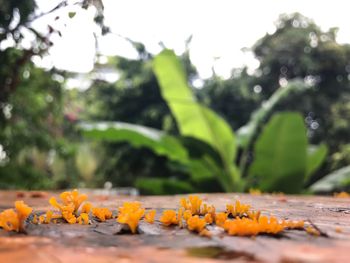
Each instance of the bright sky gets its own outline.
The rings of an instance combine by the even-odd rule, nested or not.
[[[105,55],[122,55],[128,57],[135,57],[135,53],[129,44],[117,35],[118,34],[144,43],[150,52],[158,53],[161,49],[158,43],[162,41],[168,48],[174,49],[179,54],[184,51],[185,41],[191,34],[193,36],[190,48],[191,59],[199,71],[201,78],[210,77],[212,65],[216,72],[224,77],[228,77],[232,68],[239,67],[246,65],[253,69],[259,65],[250,52],[241,50],[245,47],[250,47],[267,32],[273,33],[274,29],[274,22],[281,13],[299,12],[312,19],[325,30],[331,27],[339,27],[338,41],[342,43],[350,43],[350,2],[343,0],[324,1],[316,0],[244,0],[239,1],[227,0],[174,0],[170,1],[160,0],[103,0],[104,5],[105,23],[111,28],[112,34],[99,38],[98,45],[101,53]],[[59,68],[77,72],[89,72],[93,69],[95,41],[93,34],[96,28],[92,21],[94,9],[78,13],[74,18],[54,22],[62,31],[62,37],[55,37],[53,46],[49,55],[44,63],[54,65]],[[37,0],[39,7],[44,11],[54,7],[56,1]],[[54,17],[48,17],[38,21],[37,28],[44,28],[47,23],[52,21]]]

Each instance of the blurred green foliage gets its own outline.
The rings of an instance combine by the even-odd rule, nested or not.
[[[159,155],[163,155],[187,168],[190,178],[185,182],[189,185],[195,186],[198,180],[205,181],[209,178],[217,181],[225,191],[242,191],[243,186],[252,188],[253,184],[241,177],[242,171],[239,171],[235,163],[238,147],[234,133],[227,122],[208,108],[197,101],[188,85],[184,69],[173,51],[165,50],[154,58],[153,68],[160,86],[162,97],[167,103],[176,120],[180,136],[175,136],[143,126],[139,126],[118,122],[100,122],[81,125],[85,135],[91,138],[109,141],[126,141],[133,145],[138,147],[142,146],[151,149]],[[265,191],[283,191],[289,193],[299,193],[303,187],[305,179],[321,165],[325,155],[317,155],[317,150],[310,152],[308,150],[306,130],[302,117],[296,113],[286,113],[274,115],[259,135],[254,128],[245,130],[258,136],[254,144],[254,160],[250,168],[250,177],[256,178],[258,186]],[[307,90],[307,86],[299,82],[280,89],[285,89],[282,94],[278,89],[268,102],[270,106],[257,111],[259,116],[265,116],[278,101],[286,97],[281,95],[294,88]],[[175,185],[172,179],[144,179],[138,181],[138,186],[146,185],[146,190],[150,191],[149,186],[155,183],[154,193],[158,193],[167,184]],[[255,127],[259,127],[265,118],[252,118]],[[189,153],[197,147],[197,157]],[[252,143],[246,143],[243,148],[249,148]],[[242,159],[248,160],[243,154]],[[250,154],[246,150],[244,154]],[[247,133],[242,135],[247,137]],[[241,167],[245,169],[245,165]]]
[[[219,174],[226,173],[222,178],[235,171],[227,168],[234,164],[239,172],[239,180],[246,181],[246,186],[263,184],[261,178],[277,179],[267,169],[259,168],[257,175],[252,168],[269,155],[259,154],[261,145],[269,145],[272,149],[278,140],[268,140],[275,135],[259,136],[267,133],[276,113],[287,111],[299,112],[299,125],[303,121],[306,126],[306,139],[313,144],[327,145],[328,151],[323,145],[317,148],[303,145],[299,150],[306,154],[298,173],[298,186],[289,191],[298,192],[302,187],[310,185],[332,171],[349,165],[350,93],[350,46],[336,42],[336,27],[324,32],[311,20],[299,14],[282,15],[276,23],[276,31],[261,38],[251,49],[261,65],[252,75],[246,68],[233,70],[230,79],[223,79],[216,75],[204,81],[202,88],[192,88],[192,82],[199,78],[189,58],[189,49],[180,58],[186,77],[180,81],[189,87],[190,93],[198,104],[196,121],[215,118],[210,127],[219,119],[232,130],[231,144],[224,140],[220,143],[205,136],[192,130],[196,123],[183,124],[187,121],[183,116],[195,112],[174,104],[173,95],[166,97],[165,89],[160,86],[152,70],[153,57],[142,44],[130,41],[139,55],[138,59],[128,59],[121,57],[109,58],[108,67],[118,72],[119,79],[114,83],[95,78],[87,91],[65,90],[65,79],[74,77],[71,73],[39,68],[32,62],[33,58],[42,57],[51,46],[50,35],[61,33],[51,27],[47,35],[39,34],[32,26],[32,21],[45,14],[37,13],[35,0],[0,1],[0,88],[0,188],[63,188],[77,186],[102,186],[105,181],[110,181],[117,186],[135,186],[144,192],[157,194],[198,191],[218,191],[233,189],[231,183],[216,179]],[[171,152],[161,141],[152,141],[162,149],[155,152],[144,147],[134,147],[122,141],[91,143],[82,139],[76,130],[75,123],[80,120],[87,121],[105,121],[131,123],[156,129],[176,137],[176,143],[186,150],[187,162],[158,153]],[[101,34],[109,34],[109,29],[104,23],[101,1],[80,1],[81,8],[87,8],[90,2],[97,8],[95,21],[101,28]],[[346,172],[340,183],[334,184],[338,190],[345,189],[346,182],[350,181]],[[28,32],[35,38],[30,47],[21,44]],[[279,163],[283,170],[293,166],[286,161]],[[65,7],[68,3],[62,0],[53,10]],[[263,188],[270,191],[280,187],[279,182],[276,186]],[[326,154],[326,163],[317,171]],[[273,126],[280,127],[286,118],[281,118],[280,123]],[[203,108],[208,110],[210,116],[203,115]],[[74,20],[74,13],[66,14]],[[295,84],[301,89],[289,88]],[[103,66],[96,63],[96,70]],[[295,79],[302,80],[296,84]],[[173,94],[178,95],[178,89]]]
[[[50,40],[51,34],[60,33],[49,25],[47,34],[38,32],[32,27],[35,20],[67,5],[67,1],[62,1],[47,13],[41,13],[36,8],[35,0],[15,0],[13,1],[0,1],[0,134],[0,187],[10,189],[20,188],[29,189],[48,189],[63,188],[75,186],[84,179],[79,170],[79,165],[74,163],[75,156],[78,160],[82,154],[74,126],[74,118],[65,112],[67,95],[64,89],[64,81],[69,74],[58,70],[54,68],[49,70],[38,67],[32,62],[45,56],[48,49],[52,44]],[[28,35],[35,41],[27,41]]]

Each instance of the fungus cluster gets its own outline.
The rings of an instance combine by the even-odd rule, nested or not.
[[[317,230],[310,226],[304,227],[304,221],[279,220],[273,216],[261,215],[260,211],[252,210],[250,205],[244,204],[237,200],[234,203],[226,204],[226,211],[217,212],[214,206],[206,203],[198,196],[193,195],[186,198],[181,198],[178,210],[164,210],[158,220],[163,225],[167,227],[174,226],[181,228],[186,228],[190,231],[205,236],[210,237],[212,234],[209,226],[222,228],[228,235],[243,236],[255,236],[261,234],[268,234],[273,235],[278,234],[287,229],[304,229],[308,234],[316,235]],[[70,192],[64,192],[60,194],[60,202],[57,201],[55,197],[50,197],[49,202],[55,210],[49,210],[40,215],[34,213],[30,223],[39,224],[45,224],[61,222],[66,223],[88,225],[92,219],[101,222],[115,218],[117,222],[124,225],[129,229],[131,233],[137,233],[139,223],[141,219],[152,225],[156,220],[156,210],[145,210],[140,202],[125,202],[119,207],[116,216],[109,208],[93,206],[90,202],[87,202],[88,197],[84,194],[80,194],[76,189]],[[11,231],[24,232],[24,223],[31,213],[33,209],[28,206],[22,201],[15,201],[15,209],[7,209],[0,213],[0,227],[7,231]]]
[[[216,213],[216,208],[212,205],[206,204],[197,196],[189,196],[189,199],[183,198],[180,201],[180,207],[177,214],[175,210],[165,210],[160,219],[161,223],[166,226],[175,225],[179,225],[180,227],[187,226],[188,230],[199,233],[201,235],[209,236],[212,234],[206,229],[207,225],[215,225],[224,229],[229,235],[248,236],[254,236],[260,234],[277,234],[287,229],[303,229],[304,225],[304,221],[278,221],[276,217],[261,216],[260,211],[251,210],[251,205],[243,204],[238,200],[232,204],[226,204],[226,212],[220,212]]]
[[[15,210],[13,209],[7,209],[0,213],[0,227],[7,231],[25,232],[24,231],[24,222],[32,212],[32,208],[28,206],[22,201],[16,201],[15,204]]]

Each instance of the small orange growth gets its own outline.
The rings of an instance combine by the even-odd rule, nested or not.
[[[136,233],[136,231],[138,224],[140,220],[143,216],[145,211],[146,210],[140,206],[142,205],[138,202],[125,202],[122,207],[119,207],[119,214],[117,220],[117,222],[128,225],[132,233]]]
[[[336,227],[335,230],[337,233],[342,233],[343,231],[341,227]]]
[[[183,219],[182,221],[183,217],[183,212],[184,208],[182,207],[181,206],[178,210],[177,219],[179,227],[182,228],[183,226]]]
[[[287,220],[289,221],[282,221],[283,226],[288,229],[303,229],[304,227],[304,222],[303,220],[297,221],[291,221]]]
[[[38,224],[39,220],[38,222],[38,218],[36,214],[35,216],[34,214],[32,222],[34,224]]]
[[[87,202],[82,206],[81,213],[89,213],[93,207],[91,203],[89,202]]]
[[[45,223],[48,223],[46,224],[50,223],[51,219],[53,215],[53,212],[49,210],[46,212],[46,218]]]
[[[223,212],[220,212],[216,214],[215,221],[216,225],[220,227],[224,227],[224,224],[228,217],[228,215],[227,214]]]
[[[144,219],[145,217],[145,221],[151,224],[153,224],[155,220],[156,210],[150,210],[147,214],[146,212]]]
[[[207,222],[205,223],[212,224],[214,220],[212,216],[212,214],[208,213],[206,215],[205,213],[204,220]]]
[[[203,206],[201,210],[201,213],[199,214],[204,215],[208,213],[209,213],[213,215],[214,215],[216,210],[214,206],[213,205],[203,204]]]
[[[70,224],[75,224],[77,220],[76,216],[73,214],[74,208],[72,208],[68,207],[67,210],[62,211],[62,217]]]
[[[60,194],[60,197],[63,203],[64,204],[59,204],[56,199],[56,198],[52,197],[50,198],[49,203],[54,207],[60,210],[62,216],[68,223],[73,224],[77,222],[76,213],[77,211],[83,202],[87,199],[87,195],[83,194],[79,194],[78,189],[77,191],[76,189],[71,192],[64,192]]]
[[[260,218],[261,212],[259,211],[248,211],[247,213],[247,217],[253,220],[256,219],[254,220],[258,220]]]
[[[193,216],[187,220],[187,227],[190,231],[194,231],[200,233],[205,228],[206,224],[206,223],[205,219],[199,218],[199,216],[197,215],[195,215]]]
[[[73,203],[74,207],[74,212],[76,212],[78,210],[82,203],[83,202],[87,200],[87,195],[85,194],[79,194],[78,190],[76,189],[72,190],[74,191],[68,192],[69,191],[61,193],[60,196],[61,199],[65,205],[68,205]]]
[[[186,210],[190,210],[193,215],[198,215],[201,213],[201,209],[202,199],[197,196],[190,196],[189,195],[188,200],[186,198],[182,198],[180,201],[180,206],[184,208]]]
[[[39,224],[43,224],[45,221],[45,216],[44,215],[40,215],[39,218]]]
[[[209,238],[212,237],[212,233],[208,230],[207,229],[203,229],[199,234],[200,236],[209,237]]]
[[[238,216],[240,217],[244,215],[245,214],[247,214],[250,208],[250,205],[242,204],[241,204],[239,200],[236,200],[235,204],[227,204],[226,207],[226,212],[234,217]]]
[[[0,227],[7,231],[19,231],[19,221],[17,213],[12,209],[7,209],[0,213]]]
[[[334,197],[339,198],[350,198],[350,194],[346,192],[342,191],[344,192],[336,193],[334,193]]]
[[[45,215],[41,215],[39,216],[39,220],[37,222],[41,224],[48,224],[50,223],[52,219],[62,218],[62,216],[61,215],[53,214],[53,211],[48,210]],[[34,219],[33,218],[33,223],[34,223]],[[36,214],[35,216],[34,218],[36,218]]]
[[[15,203],[16,213],[14,209],[7,209],[0,213],[0,227],[7,231],[11,231],[22,232],[24,231],[24,227],[23,223],[28,217],[32,211],[32,208],[27,205],[22,201],[16,201]]]
[[[176,211],[172,210],[165,210],[162,215],[160,219],[160,221],[163,225],[168,226],[172,225],[177,225],[179,222],[176,213]]]
[[[306,232],[311,235],[316,236],[320,236],[321,234],[318,230],[311,226],[309,226],[306,228]]]
[[[63,218],[69,223],[72,224],[76,223],[76,217],[74,213],[74,209],[75,209],[73,204],[61,205],[58,203],[54,197],[52,197],[51,199],[50,197],[49,203],[54,207],[59,209],[61,213]]]
[[[186,222],[191,216],[192,218],[192,214],[190,210],[186,210],[185,212],[184,210],[183,217]]]
[[[258,220],[252,220],[248,218],[238,218],[238,217],[234,220],[226,220],[224,225],[224,229],[228,232],[229,235],[248,236],[253,236],[257,235],[261,233],[273,234],[277,234],[284,230],[284,226],[280,223],[279,223],[275,217],[271,217],[269,218],[265,216],[261,216]]]
[[[92,209],[92,214],[96,217],[101,221],[103,222],[107,220],[107,219],[111,219],[112,217],[112,212],[107,208],[99,208],[95,207],[93,208]]]
[[[83,224],[85,225],[89,224],[89,218],[87,213],[81,213],[79,217],[78,216],[77,221],[79,224]]]

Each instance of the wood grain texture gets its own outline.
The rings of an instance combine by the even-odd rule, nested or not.
[[[238,198],[241,202],[250,204],[254,210],[261,210],[263,214],[276,216],[280,219],[303,220],[310,220],[329,237],[316,237],[308,235],[305,231],[295,230],[286,231],[281,235],[275,237],[263,235],[252,238],[242,237],[232,237],[225,234],[218,228],[214,227],[210,229],[216,234],[211,238],[201,237],[186,230],[175,227],[162,227],[158,220],[163,209],[177,209],[180,196],[113,196],[89,193],[89,199],[94,205],[107,207],[116,212],[117,208],[125,201],[140,201],[146,209],[157,209],[156,221],[153,225],[141,222],[139,229],[140,234],[132,235],[121,231],[121,226],[113,219],[103,223],[95,222],[87,226],[63,224],[34,225],[28,224],[27,229],[28,235],[6,232],[0,229],[0,262],[151,262],[220,262],[224,261],[245,262],[350,262],[350,198],[323,197],[317,196],[250,195],[246,194],[199,194],[205,202],[215,205],[218,211],[224,211],[226,203],[231,203]],[[30,192],[22,192],[0,191],[0,210],[12,207],[15,200],[20,199],[32,206],[37,211],[44,211],[49,208],[48,197],[58,193],[50,193],[34,194]],[[337,232],[337,228],[341,228],[341,232]]]

